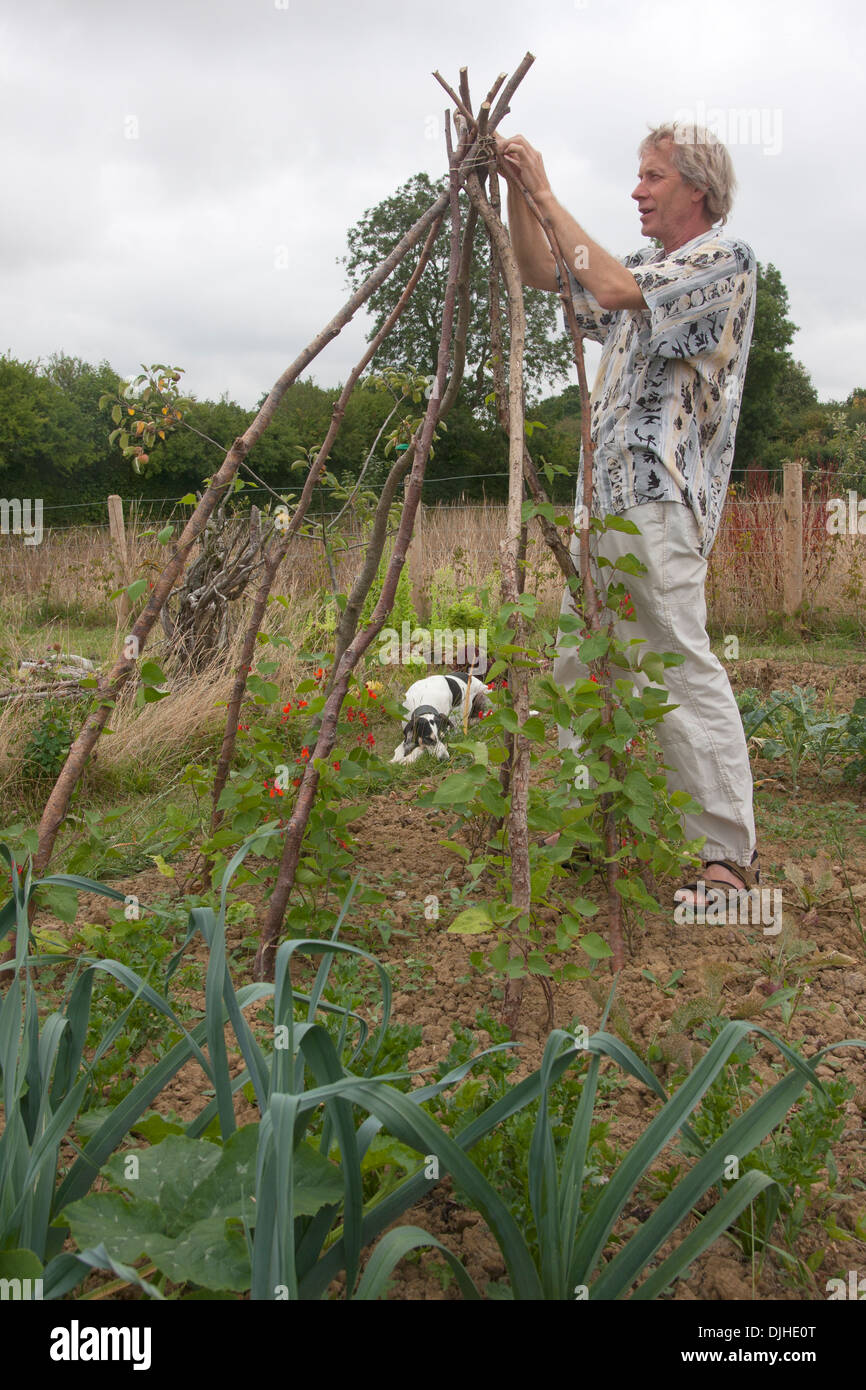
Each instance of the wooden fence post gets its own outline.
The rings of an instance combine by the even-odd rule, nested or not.
[[[119,558],[123,585],[131,583],[129,575],[129,561],[125,531],[122,498],[118,495],[109,495],[108,500],[108,509],[111,540]],[[124,624],[128,616],[130,609],[128,596],[125,592],[116,600],[117,622],[118,628]]]
[[[783,496],[784,613],[792,617],[803,601],[803,508],[802,485],[802,460],[785,460],[784,465]]]

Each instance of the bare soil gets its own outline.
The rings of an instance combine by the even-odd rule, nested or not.
[[[809,905],[785,877],[784,864],[815,849],[808,841],[762,835],[759,842],[763,883],[783,890],[784,928],[780,937],[764,935],[760,926],[676,925],[672,913],[643,915],[630,923],[629,959],[618,989],[618,1006],[611,1023],[643,1057],[655,1042],[669,1061],[656,1066],[664,1085],[675,1061],[700,1054],[691,1032],[672,1029],[672,1017],[685,1001],[718,993],[719,1012],[731,1018],[753,1018],[793,1043],[805,1039],[807,1055],[844,1039],[866,1039],[866,947],[845,886],[866,884],[865,810],[858,792],[806,777],[796,793],[780,776],[779,765],[756,763],[756,785],[782,793],[790,817],[819,805],[856,804],[844,859],[798,860],[813,882],[823,867],[832,875],[832,886]],[[446,837],[448,815],[417,806],[413,788],[397,786],[375,800],[354,827],[358,866],[367,882],[390,876],[388,913],[381,919],[408,936],[392,935],[387,945],[368,934],[353,938],[395,968],[394,1022],[421,1026],[422,1044],[409,1056],[412,1068],[431,1068],[449,1055],[453,1022],[474,1029],[480,1008],[501,1014],[501,988],[472,969],[468,957],[478,940],[449,934],[449,889],[464,883],[463,864],[439,842]],[[730,1238],[722,1238],[693,1265],[674,1293],[681,1300],[824,1299],[826,1280],[850,1268],[866,1268],[866,1244],[856,1233],[866,1219],[866,1162],[862,1121],[866,1110],[866,1053],[853,1047],[831,1055],[818,1077],[846,1076],[857,1089],[845,1108],[845,1129],[833,1153],[840,1178],[819,1183],[795,1252],[802,1262],[822,1249],[825,1254],[813,1277],[793,1275],[769,1258],[758,1282]],[[448,1178],[404,1218],[431,1231],[457,1254],[482,1290],[506,1273],[499,1252],[479,1215],[456,1204]],[[832,690],[838,709],[848,708],[866,689],[866,666],[853,664],[833,669],[800,662],[746,661],[727,665],[735,689],[755,686],[764,692],[797,684]],[[773,970],[781,949],[798,940],[813,943],[802,999],[787,1031],[772,997],[780,983]],[[436,1275],[439,1257],[429,1255],[399,1267],[390,1297],[415,1300],[458,1299],[455,1285]],[[538,1066],[548,1033],[546,1000],[532,980],[526,986],[519,1031],[519,1078]],[[619,1093],[609,1139],[624,1149],[636,1141],[660,1103],[634,1081]],[[555,986],[555,1024],[566,1029],[580,1021],[593,1031],[601,1019],[601,990],[593,980]],[[189,1118],[201,1109],[203,1078],[197,1064],[189,1064],[160,1096],[157,1108]],[[115,885],[138,895],[143,903],[165,893],[167,882],[155,869]],[[78,922],[108,920],[105,898],[81,896]],[[755,1064],[768,1075],[775,1050],[763,1043]],[[439,920],[425,918],[423,901],[431,893],[440,900]],[[255,1109],[239,1096],[238,1117],[243,1122],[256,1118]],[[685,974],[667,993],[660,989],[678,969]],[[230,929],[230,950],[250,930]],[[598,875],[587,893],[602,898],[603,884]],[[650,1211],[640,1206],[627,1219],[634,1225]],[[204,992],[190,991],[189,1002],[203,1008]],[[244,888],[241,895],[261,902],[258,892]],[[191,864],[178,865],[178,885]],[[669,902],[676,883],[661,887]],[[205,961],[201,942],[191,956]],[[599,975],[606,995],[608,975]]]

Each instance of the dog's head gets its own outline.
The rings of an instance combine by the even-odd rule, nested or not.
[[[413,711],[403,728],[404,740],[403,746],[404,758],[408,757],[414,750],[435,752],[438,757],[442,757],[444,746],[441,740],[441,734],[448,721],[448,717],[430,705],[421,705]]]

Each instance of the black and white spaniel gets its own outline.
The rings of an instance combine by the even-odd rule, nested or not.
[[[416,682],[406,691],[403,703],[408,719],[403,728],[404,740],[397,748],[391,762],[413,762],[425,751],[443,761],[450,756],[442,736],[449,725],[457,726],[461,723],[466,696],[467,681],[471,682],[469,694],[471,714],[492,708],[486,684],[479,679],[462,674],[429,676]]]

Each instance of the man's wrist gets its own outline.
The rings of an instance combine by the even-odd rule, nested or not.
[[[558,202],[552,190],[548,188],[539,192],[534,196],[534,200],[540,211],[549,214],[555,208],[559,206]]]

